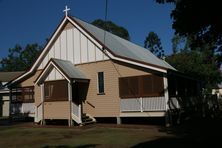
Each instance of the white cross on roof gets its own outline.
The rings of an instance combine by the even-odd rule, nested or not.
[[[65,16],[69,15],[68,14],[68,11],[71,10],[71,9],[66,6],[65,5],[65,10],[62,11],[65,12]]]

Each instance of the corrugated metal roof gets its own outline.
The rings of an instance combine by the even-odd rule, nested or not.
[[[154,65],[162,67],[167,69],[176,70],[175,68],[170,65],[165,61],[158,58],[148,50],[129,41],[119,37],[113,34],[106,31],[105,44],[104,41],[104,30],[101,29],[93,25],[83,21],[75,17],[72,18],[79,23],[81,25],[95,37],[102,43],[110,49],[114,53],[117,55],[128,58],[130,59],[139,61]]]
[[[16,72],[0,72],[0,82],[8,82],[17,77],[23,73],[25,73],[23,71],[20,71]]]
[[[53,58],[52,60],[62,71],[66,75],[71,79],[88,79],[84,74],[69,61],[58,59]]]

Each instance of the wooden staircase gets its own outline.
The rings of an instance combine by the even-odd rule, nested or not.
[[[96,123],[96,121],[93,117],[89,117],[91,116],[85,113],[83,113],[82,116],[82,124],[80,125],[87,125]]]

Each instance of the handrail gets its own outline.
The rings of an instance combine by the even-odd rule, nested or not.
[[[37,104],[37,108],[44,103],[42,101],[38,106]]]
[[[95,108],[95,106],[88,101],[85,102],[91,106],[91,107]]]

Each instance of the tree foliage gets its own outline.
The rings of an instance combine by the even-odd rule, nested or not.
[[[164,55],[164,51],[161,44],[161,40],[160,39],[156,33],[151,31],[151,33],[150,31],[144,42],[144,47],[148,49],[149,50],[158,57],[161,58],[163,58]]]
[[[200,80],[202,80],[203,84],[205,88],[211,88],[218,84],[222,80],[221,76],[220,67],[220,62],[217,62],[217,57],[213,52],[210,47],[212,46],[208,44],[206,44],[200,49],[191,50],[189,47],[190,43],[192,43],[192,39],[189,38],[183,39],[178,36],[177,36],[175,40],[172,40],[172,42],[177,41],[174,43],[173,44],[173,50],[175,50],[174,48],[177,47],[177,44],[184,42],[184,47],[181,47],[179,51],[178,48],[176,48],[177,52],[171,55],[166,58],[166,61],[174,67],[181,72],[191,76]],[[179,41],[181,42],[176,42]]]
[[[93,21],[92,24],[100,28],[105,30],[118,36],[127,40],[130,40],[130,36],[128,32],[128,30],[123,27],[119,26],[114,23],[110,21],[106,21],[99,19],[97,19]]]
[[[172,38],[171,42],[172,40],[172,50],[173,54],[174,54],[178,53],[181,49],[177,46],[181,45],[179,44],[184,41],[183,38],[179,37],[181,36],[176,35]]]
[[[175,54],[179,52],[184,51],[191,50],[190,45],[191,47],[192,39],[193,38],[178,36],[180,35],[174,35],[171,41],[172,43],[172,50],[173,54]]]
[[[213,0],[213,1],[205,0],[207,1],[189,0],[156,0],[156,2],[161,3],[167,3],[171,2],[175,4],[175,8],[172,10],[171,15],[173,22],[172,27],[175,31],[176,36],[173,40],[173,48],[174,54],[167,58],[168,62],[178,69],[178,70],[191,75],[199,78],[205,81],[207,86],[212,86],[216,84],[216,83],[220,83],[221,75],[220,71],[220,67],[222,60],[222,17],[220,14],[220,1]],[[186,39],[185,46],[179,53],[178,48],[174,45],[177,45],[181,38]]]
[[[23,71],[28,69],[32,65],[34,61],[37,57],[39,54],[41,50],[41,47],[37,44],[28,44],[24,47],[26,48],[21,48],[23,47],[17,44],[14,48],[11,48],[7,51],[9,51],[9,53],[7,57],[2,59],[0,63],[1,65],[1,71]]]
[[[160,3],[171,2],[175,3],[175,9],[171,11],[171,16],[173,19],[173,24],[172,26],[173,28],[179,36],[183,36],[193,38],[193,41],[191,45],[191,48],[201,47],[207,43],[214,43],[214,46],[210,49],[217,53],[222,51],[222,22],[221,7],[220,1],[215,0],[211,1],[207,0],[203,1],[195,0],[155,0]]]

